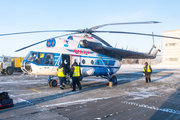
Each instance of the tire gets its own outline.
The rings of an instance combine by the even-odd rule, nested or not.
[[[57,84],[56,80],[51,80],[50,84],[52,87],[56,87],[57,85]]]
[[[9,67],[9,69],[8,67],[6,72],[8,75],[12,75],[13,73],[13,68]]]
[[[117,85],[117,80],[116,76],[111,76],[110,81],[114,82],[113,83],[113,85]]]

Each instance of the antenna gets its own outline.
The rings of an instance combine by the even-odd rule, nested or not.
[[[152,35],[153,43],[153,47],[155,47],[154,40],[154,35],[152,31]]]

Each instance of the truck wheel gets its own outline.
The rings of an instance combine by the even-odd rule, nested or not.
[[[12,75],[13,73],[13,68],[7,68],[6,74],[7,73],[8,75]]]

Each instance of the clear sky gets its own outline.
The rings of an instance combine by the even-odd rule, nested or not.
[[[163,31],[171,30],[180,29],[180,0],[114,0],[0,0],[0,34],[15,32],[31,31],[42,30],[73,30],[93,27],[94,26],[109,23],[130,22],[153,21],[158,21],[163,22],[158,24],[130,25],[109,26],[98,29],[101,30],[113,30],[133,32],[152,33],[161,35]],[[19,52],[13,52],[16,50],[23,47],[34,43],[43,40],[54,37],[60,35],[67,34],[65,33],[40,33],[38,34],[32,34],[20,35],[6,36],[0,37],[0,55],[4,54],[10,56],[25,56],[30,51],[37,48],[45,47],[45,43],[40,44],[38,45]],[[117,47],[126,49],[128,46],[128,49],[133,49],[137,50],[141,52],[148,52],[152,45],[152,37],[131,35],[119,34],[114,34],[101,33],[97,34],[113,46],[117,43]],[[161,38],[155,38],[155,44],[161,45]]]

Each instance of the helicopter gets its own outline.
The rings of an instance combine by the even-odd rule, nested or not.
[[[81,80],[85,77],[90,76],[99,76],[107,79],[113,82],[114,85],[117,84],[117,79],[114,74],[119,70],[122,64],[122,59],[152,59],[156,58],[158,51],[160,51],[159,46],[153,45],[149,53],[145,53],[126,50],[112,47],[111,45],[101,38],[93,33],[110,33],[127,34],[140,35],[158,37],[163,37],[175,39],[180,39],[180,38],[175,37],[158,35],[142,33],[129,32],[117,31],[97,31],[99,28],[112,25],[140,24],[150,24],[161,23],[157,21],[148,21],[146,22],[138,22],[120,23],[116,23],[104,24],[92,27],[88,29],[88,28],[77,30],[50,30],[40,31],[20,32],[16,33],[0,34],[0,36],[14,35],[23,34],[37,33],[48,32],[71,32],[71,33],[63,35],[58,36],[35,43],[17,50],[15,51],[18,52],[28,48],[41,43],[46,42],[46,47],[40,48],[29,52],[24,59],[21,64],[21,70],[25,73],[36,75],[45,75],[49,76],[48,83],[50,87],[56,87],[58,82],[52,77],[57,76],[57,68],[61,63],[65,63],[70,70],[72,63],[76,62],[80,65],[82,77]],[[83,36],[75,36],[75,34],[83,34]],[[67,39],[61,38],[68,35]],[[155,49],[153,53],[151,53],[153,49]]]

